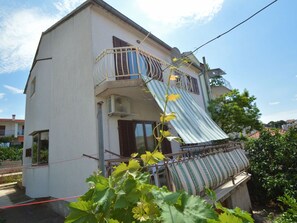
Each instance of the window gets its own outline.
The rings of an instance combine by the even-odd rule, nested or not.
[[[157,143],[154,137],[153,133],[156,123],[151,121],[135,121],[123,120],[119,120],[118,123],[119,129],[119,133],[120,147],[121,155],[129,158],[131,154],[136,152],[142,154],[146,151],[153,151]],[[164,148],[163,153],[171,153],[171,147],[169,142],[167,143],[165,139],[163,142],[162,149]]]
[[[0,127],[0,136],[5,136],[5,127],[6,126],[2,125]]]
[[[197,79],[193,77],[191,77],[192,88],[192,92],[196,94],[199,94],[199,88]]]
[[[49,139],[49,131],[41,131],[33,134],[32,154],[32,164],[34,165],[38,165],[47,164],[48,162],[48,157]]]
[[[35,76],[31,82],[30,86],[30,90],[31,94],[30,92],[30,97],[35,93],[36,85],[36,78]]]

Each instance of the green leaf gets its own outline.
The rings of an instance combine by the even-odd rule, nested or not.
[[[92,208],[92,202],[80,201],[76,202],[73,202],[69,204],[69,207],[71,211],[69,215],[66,218],[65,222],[68,223],[81,223],[85,222],[96,223],[97,221],[94,214],[91,212]]]
[[[161,215],[162,221],[162,222],[167,223],[182,223],[207,222],[207,219],[215,219],[216,215],[213,209],[204,201],[200,198],[196,196],[190,196],[186,194],[183,194],[180,207],[169,205],[165,203],[160,207],[163,211]]]
[[[121,177],[127,172],[128,168],[126,164],[125,163],[121,163],[116,167],[115,168],[113,172],[112,171],[112,176],[115,177]]]
[[[128,169],[130,172],[134,172],[139,170],[141,167],[138,160],[133,159],[129,161],[128,165]]]
[[[160,120],[163,124],[163,122],[168,122],[175,119],[176,118],[176,114],[173,112],[170,113],[165,115],[163,114],[161,114],[160,119]]]

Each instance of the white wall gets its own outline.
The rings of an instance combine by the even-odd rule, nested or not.
[[[89,9],[85,9],[50,32],[44,35],[42,39],[37,58],[52,57],[50,61],[42,61],[38,62],[32,72],[31,79],[36,75],[36,91],[30,99],[29,86],[27,91],[26,122],[26,138],[24,148],[30,148],[32,144],[32,137],[28,135],[34,131],[45,129],[49,129],[49,159],[48,172],[44,174],[43,167],[36,167],[25,170],[25,186],[27,186],[31,196],[38,196],[38,183],[33,181],[40,179],[37,171],[43,171],[43,174],[48,175],[48,196],[57,197],[80,195],[87,190],[87,185],[84,180],[97,169],[97,161],[82,157],[82,153],[91,154],[98,154],[96,134],[96,114],[95,109],[94,86],[92,72],[93,58],[92,58]],[[32,163],[30,158],[25,158],[25,165]]]

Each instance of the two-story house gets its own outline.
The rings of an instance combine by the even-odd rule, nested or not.
[[[80,195],[88,189],[84,179],[99,168],[103,171],[105,159],[120,157],[129,157],[131,153],[152,150],[155,144],[154,135],[154,128],[160,121],[160,114],[164,105],[163,99],[166,93],[166,86],[169,85],[169,93],[178,93],[182,98],[168,106],[167,112],[176,112],[177,118],[169,123],[167,128],[180,136],[186,145],[194,145],[227,139],[228,137],[211,119],[205,112],[203,92],[205,85],[204,79],[201,75],[203,66],[193,55],[185,54],[188,58],[186,66],[180,66],[176,69],[171,69],[176,57],[182,56],[177,49],[170,46],[103,1],[99,0],[88,0],[54,25],[42,33],[25,89],[26,99],[26,121],[23,164],[24,162],[23,183],[26,188],[26,194],[32,197],[63,197]],[[165,141],[162,149],[164,153],[172,153],[180,151],[179,143]],[[174,78],[170,79],[170,74],[174,74]]]
[[[25,120],[21,119],[16,119],[16,115],[12,115],[12,118],[0,118],[0,137],[11,137],[11,139],[9,143],[14,144],[22,144],[24,139],[24,126]]]

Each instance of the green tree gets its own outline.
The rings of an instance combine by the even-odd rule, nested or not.
[[[245,129],[247,132],[256,129],[258,130],[261,129],[262,125],[259,120],[260,112],[255,103],[256,98],[254,96],[250,96],[248,91],[246,90],[242,93],[235,89],[217,98],[210,101],[208,109],[211,114],[211,116],[216,123],[227,133],[241,132]]]
[[[278,197],[287,194],[293,197],[297,197],[297,174],[296,176],[297,164],[296,160],[297,154],[297,128],[290,128],[289,131],[282,135],[277,131],[262,131],[259,139],[252,139],[247,142],[245,148],[248,151],[250,163],[250,172],[253,176],[250,184],[251,194],[253,194],[255,200],[262,201],[274,200]]]

